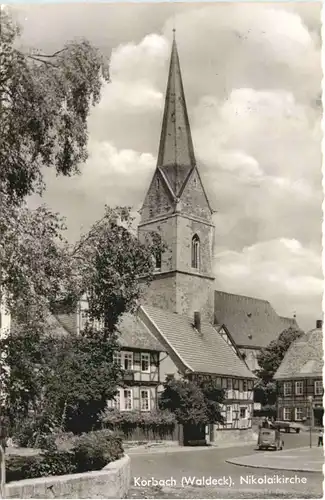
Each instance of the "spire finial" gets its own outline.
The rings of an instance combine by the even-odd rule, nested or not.
[[[176,28],[174,27],[172,31],[173,31],[173,39],[175,42],[176,32]]]

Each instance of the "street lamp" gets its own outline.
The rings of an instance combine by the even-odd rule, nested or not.
[[[309,396],[308,398],[310,413],[310,433],[310,449],[312,446],[312,435],[313,417],[313,396]]]

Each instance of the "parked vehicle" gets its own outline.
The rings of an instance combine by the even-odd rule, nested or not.
[[[292,430],[297,433],[299,433],[301,429],[300,428],[299,424],[297,424],[293,422],[280,421],[276,421],[272,423],[272,425],[273,427],[279,430],[283,430],[287,433],[288,433]]]
[[[259,450],[272,448],[276,450],[282,450],[284,446],[284,442],[281,438],[280,432],[278,429],[266,428],[262,428],[259,430],[258,441],[258,448]]]

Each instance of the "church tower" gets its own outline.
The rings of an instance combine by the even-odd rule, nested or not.
[[[160,142],[156,169],[141,210],[141,219],[138,228],[139,239],[143,241],[146,233],[154,231],[159,233],[167,248],[161,256],[157,256],[155,276],[146,295],[146,301],[154,306],[182,314],[193,315],[194,311],[200,311],[203,317],[213,320],[213,283],[212,268],[214,229],[212,218],[213,213],[201,180],[195,157],[187,111],[176,42],[174,36],[172,48]]]

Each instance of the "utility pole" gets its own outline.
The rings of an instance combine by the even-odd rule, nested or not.
[[[311,396],[308,397],[310,414],[309,431],[309,438],[310,448],[312,448],[312,436],[313,418],[313,397]]]

